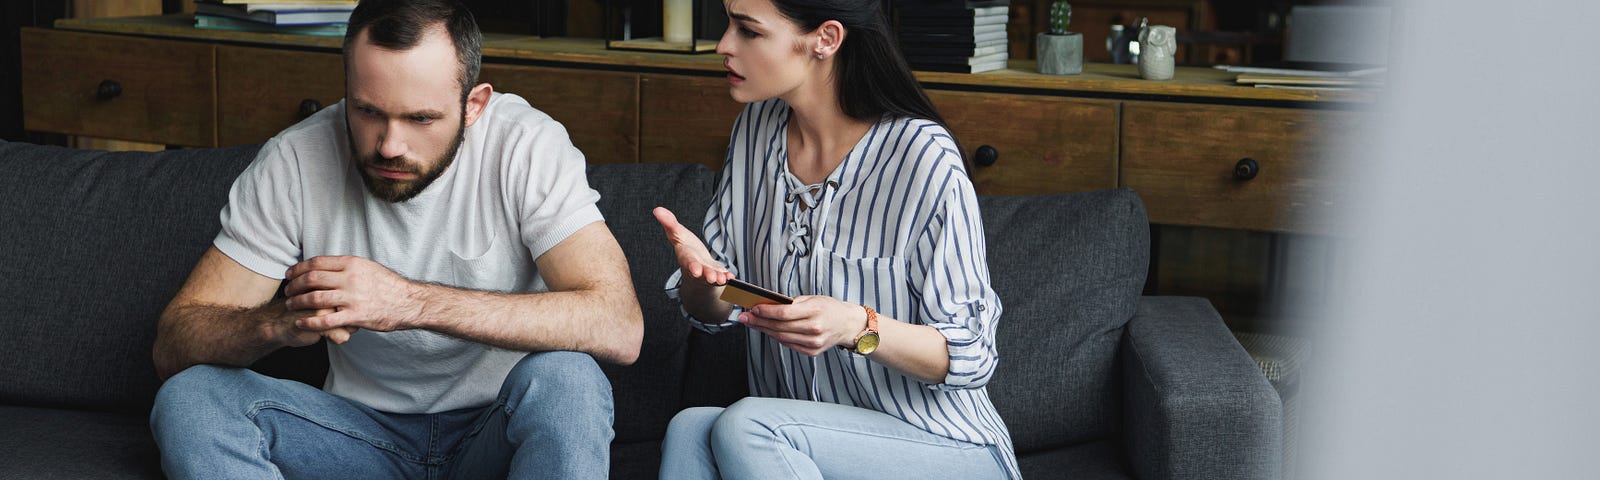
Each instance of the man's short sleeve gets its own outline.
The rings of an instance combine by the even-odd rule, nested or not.
[[[282,279],[288,268],[298,262],[301,254],[301,226],[300,209],[301,189],[299,171],[294,152],[275,138],[264,145],[252,163],[235,181],[230,190],[228,202],[221,211],[221,231],[213,242],[219,251],[256,273],[271,278]]]
[[[531,132],[531,148],[517,150],[532,152],[531,168],[525,169],[529,174],[519,182],[524,185],[521,208],[521,239],[535,259],[583,227],[603,219],[596,203],[601,196],[587,183],[586,166],[583,154],[573,145],[564,128],[553,120],[549,120]]]

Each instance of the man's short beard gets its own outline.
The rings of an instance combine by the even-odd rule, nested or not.
[[[423,191],[443,174],[453,162],[464,139],[465,119],[463,115],[459,124],[457,134],[450,145],[433,164],[432,168],[427,171],[418,170],[403,158],[384,158],[374,150],[373,154],[364,157],[360,152],[347,124],[347,134],[350,138],[350,147],[352,151],[352,158],[356,160],[356,168],[369,192],[378,198],[393,203],[400,203],[415,197]],[[373,176],[366,170],[368,166],[409,172],[418,175],[415,180],[396,180]]]

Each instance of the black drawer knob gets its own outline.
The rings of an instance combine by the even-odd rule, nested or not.
[[[1236,163],[1233,170],[1233,178],[1240,180],[1249,180],[1254,178],[1260,173],[1260,165],[1256,160],[1249,158],[1243,158]]]
[[[974,161],[976,165],[986,167],[994,165],[998,159],[999,154],[998,150],[991,146],[987,145],[983,145],[977,148],[974,157]]]
[[[96,98],[102,101],[109,100],[118,96],[122,93],[122,87],[120,83],[114,80],[107,79],[99,83],[96,94]]]
[[[318,101],[314,99],[303,99],[300,103],[298,109],[299,118],[304,119],[309,117],[322,109],[323,105]]]

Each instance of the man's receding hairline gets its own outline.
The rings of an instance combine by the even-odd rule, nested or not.
[[[417,36],[417,41],[412,45],[404,47],[394,48],[377,43],[372,40],[371,32],[374,25],[370,24],[363,27],[356,34],[351,46],[365,44],[388,51],[395,52],[407,51],[416,48],[422,44],[432,31],[437,30],[444,36],[447,42],[453,49],[457,47],[454,37],[450,32],[447,21],[441,19],[432,22],[421,30],[421,35]]]

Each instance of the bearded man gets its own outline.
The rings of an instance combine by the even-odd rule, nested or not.
[[[221,215],[222,229],[162,316],[153,357],[164,380],[150,418],[165,470],[171,478],[606,478],[612,434],[612,391],[595,360],[627,365],[638,357],[643,323],[622,251],[594,205],[599,196],[586,182],[584,160],[561,125],[520,98],[478,83],[481,35],[470,13],[457,0],[362,0],[352,14],[344,47],[347,98],[271,138],[233,186]],[[326,337],[330,367],[323,389],[264,376],[243,368],[279,348],[314,344]]]

